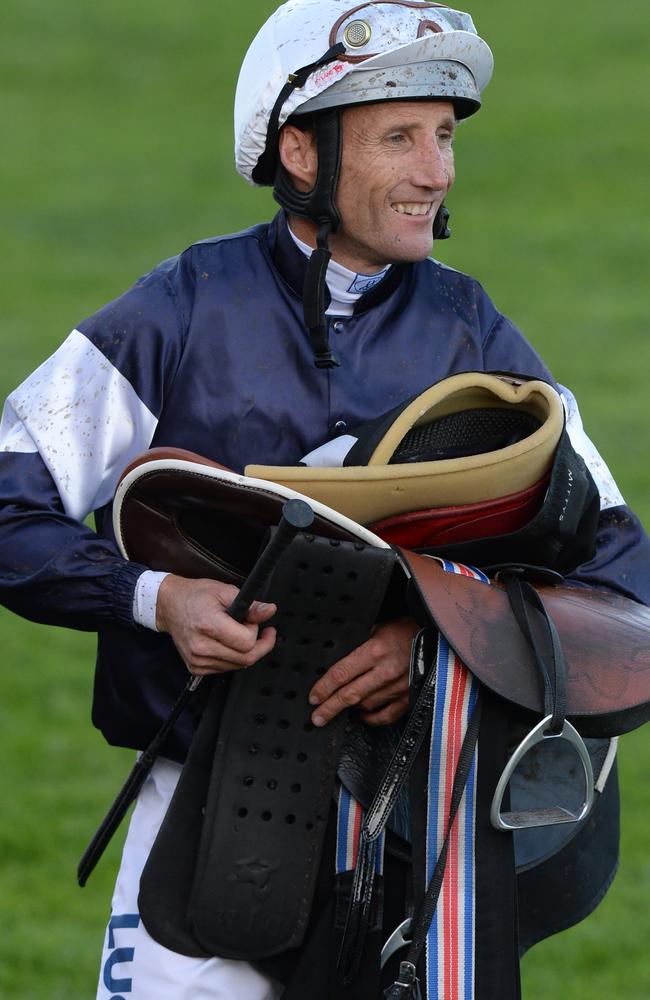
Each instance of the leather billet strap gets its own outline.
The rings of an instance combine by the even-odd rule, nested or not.
[[[279,610],[273,622],[279,632],[275,650],[251,669],[233,674],[215,742],[205,728],[214,727],[219,708],[209,705],[186,764],[172,803],[142,876],[139,906],[144,925],[155,940],[176,951],[254,961],[275,955],[301,944],[309,917],[345,722],[344,717],[318,730],[310,723],[309,691],[321,673],[366,640],[379,613],[394,568],[395,554],[390,549],[299,534],[284,554],[269,585],[266,598],[277,603]],[[190,802],[191,818],[179,813],[176,802]],[[187,836],[188,821],[194,832]]]
[[[532,728],[513,752],[497,784],[491,810],[491,822],[496,829],[507,831],[563,823],[578,823],[588,815],[592,807],[595,792],[592,765],[587,747],[582,737],[566,718],[566,664],[557,630],[538,593],[526,577],[532,570],[519,567],[505,570],[505,578],[500,572],[498,578],[504,582],[509,602],[518,625],[526,638],[543,686],[544,718]],[[576,754],[582,770],[582,801],[579,809],[571,811],[557,805],[551,807],[536,805],[531,810],[503,809],[503,801],[513,773],[534,748],[548,747],[559,741],[566,741]]]
[[[544,717],[550,719],[547,730],[550,735],[560,735],[566,719],[566,666],[558,634],[553,622],[546,612],[544,605],[536,590],[523,574],[512,570],[510,574],[499,575],[499,579],[503,580],[510,605],[516,621],[527,640],[543,685],[543,695]],[[539,612],[536,624],[532,619],[533,610]],[[535,624],[543,626],[543,633],[535,629]]]
[[[566,715],[584,737],[610,737],[630,731],[650,719],[650,609],[615,593],[578,587],[538,585],[534,586],[556,628],[566,663]],[[422,619],[434,622],[472,673],[491,690],[514,705],[541,716],[544,711],[544,690],[530,647],[513,614],[504,588],[499,582],[486,588],[470,577],[447,573],[436,559],[401,550],[402,562],[411,576],[417,603],[425,611]]]
[[[433,662],[419,691],[416,701],[387,768],[382,775],[374,797],[363,818],[347,918],[338,963],[343,982],[348,983],[353,981],[357,973],[370,913],[376,864],[377,844],[387,825],[390,814],[407,779],[413,762],[431,726],[431,718],[435,697],[436,672],[435,659],[430,648],[436,634],[430,629],[421,631],[415,638],[412,649],[412,660],[425,660],[429,663]]]

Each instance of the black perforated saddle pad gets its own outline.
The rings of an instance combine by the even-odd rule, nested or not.
[[[272,653],[251,669],[233,674],[225,704],[221,684],[215,685],[175,793],[141,879],[139,909],[146,929],[161,944],[183,954],[253,960],[272,956],[301,944],[309,917],[345,722],[343,715],[320,730],[311,725],[308,694],[316,680],[332,665],[367,639],[381,607],[396,559],[392,550],[304,535],[296,537],[283,557],[270,583],[268,598],[278,603],[278,640]]]

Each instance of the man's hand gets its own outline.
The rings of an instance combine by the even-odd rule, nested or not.
[[[226,611],[239,591],[234,586],[206,579],[194,580],[170,574],[163,581],[159,589],[156,610],[156,623],[159,630],[170,634],[189,671],[197,676],[219,673],[250,667],[271,651],[275,645],[276,633],[272,626],[260,632],[259,626],[272,617],[276,610],[276,605],[254,602],[249,610],[246,621],[240,625]]]
[[[379,626],[370,639],[331,667],[313,687],[310,696],[310,703],[318,706],[311,718],[315,726],[324,725],[346,708],[358,706],[363,722],[369,725],[389,725],[395,722],[408,710],[409,668],[412,641],[419,629],[413,620],[404,618]]]

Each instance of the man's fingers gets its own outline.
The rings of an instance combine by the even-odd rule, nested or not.
[[[373,707],[377,704],[385,704],[386,700],[384,691],[393,688],[400,694],[403,689],[398,683],[391,681],[387,682],[385,670],[378,668],[358,675],[349,683],[335,689],[332,695],[320,703],[312,715],[312,722],[317,726],[325,724],[345,709],[356,706],[363,706],[369,698],[376,698]],[[330,670],[335,671],[337,665]],[[313,688],[310,702],[313,695]]]
[[[373,726],[384,726],[393,724],[399,720],[408,711],[409,705],[409,700],[408,696],[404,696],[379,710],[374,712],[366,712],[361,714],[361,719],[366,725]]]
[[[365,674],[369,668],[367,658],[364,654],[364,645],[359,647],[330,667],[314,686],[311,691],[309,700],[312,705],[321,704],[356,678]]]
[[[391,702],[402,698],[408,694],[408,683],[406,679],[401,679],[398,681],[381,687],[364,697],[359,703],[359,709],[364,713],[376,711]]]
[[[357,651],[340,661],[328,670],[310,692],[310,703],[314,705],[337,705],[339,711],[352,705],[363,704],[368,697],[383,691],[402,693],[408,689],[408,679],[402,672],[396,676],[392,664],[384,664],[369,670],[366,661],[360,657],[355,658]]]
[[[395,712],[395,718],[404,713],[403,705],[408,705],[408,670],[412,638],[417,630],[416,624],[407,618],[381,625],[367,641],[331,667],[313,687],[309,697],[310,704],[315,706],[311,721],[317,726],[323,726],[345,709],[358,705],[362,712],[376,713],[376,718],[393,716],[389,703],[399,702],[399,707]]]
[[[346,709],[358,706],[362,713],[362,717],[366,722],[366,715],[372,716],[377,720],[391,714],[390,709],[392,705],[399,703],[400,707],[393,721],[400,717],[408,707],[408,683],[396,682],[386,685],[381,681],[381,673],[377,670],[358,677],[351,683],[335,691],[333,695],[317,706],[312,715],[312,723],[317,726],[323,726]],[[374,721],[370,724],[381,725],[381,721]]]
[[[198,641],[190,647],[186,663],[190,671],[200,675],[217,672],[223,672],[251,667],[274,649],[276,638],[276,630],[270,627],[265,629],[252,647],[246,652],[238,652],[231,647],[212,640]]]
[[[221,660],[239,666],[247,667],[271,650],[275,643],[275,628],[269,628],[260,630],[259,626],[272,617],[277,609],[275,604],[260,602],[254,602],[248,611],[246,620],[241,623],[234,620],[227,612],[217,611],[209,627],[205,627],[203,637],[197,637],[197,646],[203,640],[205,644],[194,650],[197,657],[205,656],[212,660]]]
[[[257,624],[246,622],[240,623],[236,621],[223,611],[215,611],[215,614],[204,617],[200,627],[197,631],[196,641],[204,641],[208,646],[218,644],[228,648],[234,653],[245,655],[251,651],[258,640],[259,628]]]
[[[275,629],[262,627],[276,612],[275,604],[255,601],[248,610],[246,622],[239,622],[230,616],[228,609],[239,592],[235,586],[207,579],[193,580],[169,574],[162,582],[157,596],[157,628],[170,634],[181,657],[190,671],[203,674],[249,667],[271,651],[275,643]]]
[[[246,621],[253,624],[260,624],[270,619],[277,612],[277,607],[275,604],[256,601],[255,600],[247,612]]]

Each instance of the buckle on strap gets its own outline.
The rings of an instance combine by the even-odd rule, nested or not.
[[[422,1000],[422,995],[415,965],[408,961],[403,961],[400,965],[398,977],[392,985],[384,991],[383,995],[386,1000]]]
[[[513,753],[505,767],[497,785],[492,802],[490,816],[492,826],[498,830],[507,831],[560,824],[581,822],[589,812],[593,804],[594,796],[594,779],[592,766],[588,751],[583,739],[572,724],[565,719],[560,733],[551,733],[547,731],[552,723],[553,716],[549,714],[529,732]],[[513,773],[526,755],[533,747],[549,740],[564,740],[573,746],[582,765],[584,781],[584,795],[582,804],[576,812],[562,806],[547,806],[526,810],[502,811],[503,798]]]
[[[409,947],[412,942],[412,918],[408,917],[401,923],[400,923],[387,939],[382,948],[380,958],[380,968],[383,969],[388,960],[398,951],[405,947]]]

